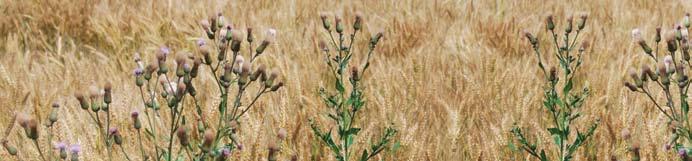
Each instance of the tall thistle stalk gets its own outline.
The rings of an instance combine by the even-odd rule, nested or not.
[[[365,106],[364,93],[361,81],[369,66],[371,56],[377,44],[383,36],[382,32],[371,37],[364,66],[359,66],[355,65],[351,67],[348,78],[346,78],[347,69],[354,53],[353,45],[355,41],[357,34],[362,28],[362,17],[359,13],[355,18],[353,26],[353,32],[350,36],[350,40],[347,46],[345,39],[348,37],[344,32],[344,25],[340,17],[335,17],[335,25],[332,31],[331,24],[326,15],[321,15],[323,26],[331,41],[331,45],[321,40],[318,46],[325,56],[325,62],[334,81],[334,91],[328,91],[324,88],[319,89],[320,95],[326,106],[331,110],[328,115],[329,119],[335,122],[338,136],[337,141],[332,138],[332,126],[327,132],[323,132],[319,125],[312,120],[309,120],[314,133],[332,152],[338,161],[346,161],[350,160],[352,153],[352,147],[361,129],[356,126],[358,115]],[[392,142],[392,139],[398,131],[391,127],[387,127],[381,138],[369,148],[365,148],[360,155],[359,161],[363,161],[370,160],[385,149],[388,143]],[[334,52],[330,52],[329,46],[335,48]],[[346,83],[350,84],[351,88],[346,88]],[[336,34],[338,39],[334,40],[334,34]]]
[[[576,138],[569,140],[573,135],[572,131],[573,127],[572,123],[581,116],[580,109],[588,95],[588,88],[584,87],[582,91],[574,91],[575,78],[575,74],[582,64],[582,57],[585,51],[586,43],[582,43],[581,47],[577,50],[576,45],[580,34],[583,30],[586,24],[587,15],[583,14],[579,18],[576,23],[576,33],[573,35],[573,18],[569,17],[566,22],[563,37],[558,36],[553,19],[552,15],[546,18],[546,29],[552,37],[552,45],[555,49],[553,56],[559,64],[562,76],[560,76],[556,67],[551,67],[549,71],[546,71],[541,55],[541,50],[539,46],[539,40],[529,32],[525,32],[525,36],[529,41],[536,55],[538,61],[538,65],[544,76],[539,79],[545,82],[543,106],[547,112],[552,122],[552,126],[546,130],[551,134],[557,155],[554,160],[564,161],[573,160],[573,155],[593,134],[599,122],[594,122],[588,129],[586,133],[581,133],[577,129]],[[545,151],[545,148],[539,149],[536,144],[530,142],[523,134],[521,129],[515,124],[511,131],[518,141],[521,148],[532,156],[544,161],[550,160]]]
[[[632,36],[635,42],[650,59],[650,63],[654,63],[657,71],[653,71],[648,65],[642,65],[640,73],[631,68],[629,75],[633,82],[628,81],[623,84],[632,92],[644,94],[648,100],[652,102],[656,109],[668,119],[670,139],[666,141],[664,146],[666,150],[675,149],[681,160],[691,159],[687,155],[692,149],[692,126],[689,120],[689,108],[688,93],[690,86],[690,81],[686,69],[692,67],[692,63],[690,63],[690,44],[689,39],[690,19],[690,15],[686,14],[681,23],[678,24],[666,31],[662,31],[660,27],[656,29],[655,37],[653,39],[655,49],[651,48],[643,37],[639,29],[632,30]],[[661,99],[654,95],[657,93],[663,93],[665,98]],[[663,40],[664,49],[659,51],[659,43]],[[632,151],[634,156],[638,157],[638,152]],[[657,87],[660,92],[655,92]]]

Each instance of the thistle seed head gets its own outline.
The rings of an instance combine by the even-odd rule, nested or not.
[[[323,40],[321,40],[318,42],[318,46],[320,50],[324,52],[328,52],[329,50],[327,43]]]
[[[277,133],[277,137],[281,140],[285,140],[287,136],[287,131],[284,129],[282,128],[281,127]]]
[[[231,49],[233,52],[239,52],[242,40],[242,34],[238,31],[234,30],[230,32],[232,32],[232,36]]]
[[[204,19],[199,22],[199,23],[202,28],[206,31],[208,31],[209,30],[211,26],[209,20]]]
[[[180,142],[180,143],[183,147],[187,147],[189,145],[189,141],[188,132],[187,128],[183,126],[183,127],[178,128],[177,132],[177,136]]]
[[[657,27],[656,29],[655,42],[657,42],[657,43],[661,41],[661,27]]]
[[[212,148],[212,143],[213,145],[215,135],[213,130],[209,129],[206,129],[204,133],[202,147],[202,151],[206,152],[210,152]]]
[[[588,17],[588,14],[586,13],[580,13],[579,18],[579,20],[577,20],[577,24],[578,30],[583,30],[585,26],[585,23]]]
[[[636,28],[634,29],[633,29],[631,33],[632,35],[633,40],[638,43],[644,41],[644,38],[643,40],[642,35],[640,29]]]

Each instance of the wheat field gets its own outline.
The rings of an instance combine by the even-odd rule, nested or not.
[[[371,137],[378,136],[383,126],[392,123],[400,132],[395,136],[402,148],[379,155],[376,160],[450,160],[534,160],[526,154],[511,150],[508,145],[514,141],[509,131],[514,122],[526,128],[531,137],[541,141],[539,147],[550,146],[550,136],[545,130],[548,120],[541,107],[542,85],[537,79],[540,73],[530,46],[521,33],[525,30],[545,36],[543,18],[552,13],[559,27],[568,15],[587,13],[589,17],[582,41],[590,42],[578,82],[593,90],[582,110],[584,117],[577,123],[579,130],[584,130],[587,122],[598,119],[602,122],[593,139],[577,152],[576,160],[607,160],[614,156],[625,160],[628,155],[619,133],[626,129],[632,132],[632,141],[640,143],[644,160],[674,160],[674,152],[662,150],[662,142],[668,141],[664,118],[645,97],[628,91],[623,85],[627,69],[648,61],[631,39],[630,30],[640,27],[649,40],[656,26],[670,27],[686,13],[692,11],[692,1],[611,0],[607,1],[577,0],[573,1],[449,0],[366,0],[344,1],[294,0],[279,1],[179,0],[144,1],[134,0],[1,0],[0,6],[0,112],[0,129],[6,131],[15,113],[25,113],[39,118],[47,116],[53,101],[62,104],[55,139],[83,145],[83,160],[104,160],[105,152],[93,145],[98,135],[90,132],[88,116],[81,113],[73,93],[87,90],[89,86],[112,82],[114,87],[113,120],[123,131],[126,151],[136,154],[134,131],[128,128],[130,111],[143,108],[132,74],[134,53],[141,53],[143,58],[149,60],[160,46],[169,46],[175,51],[192,51],[197,37],[203,36],[197,25],[200,20],[217,12],[223,12],[235,27],[251,27],[263,31],[272,28],[277,30],[277,39],[260,61],[280,69],[280,76],[286,84],[283,90],[264,99],[244,119],[241,139],[248,147],[242,152],[233,154],[234,160],[265,160],[267,143],[278,127],[288,129],[289,137],[280,156],[298,155],[299,160],[334,160],[324,149],[316,148],[317,141],[310,130],[308,119],[326,120],[319,115],[324,113],[318,91],[319,87],[331,85],[321,79],[328,76],[323,70],[317,41],[326,37],[320,28],[319,12],[330,12],[351,21],[357,11],[365,17],[364,32],[357,36],[367,38],[373,33],[384,32],[384,38],[377,50],[369,75],[365,78],[367,103],[366,112],[359,123],[364,130],[358,143],[369,143]],[[36,150],[18,129],[9,134],[9,142],[16,145],[23,160],[39,160]],[[201,94],[201,104],[211,107],[218,100],[209,94]],[[3,149],[0,153],[0,160],[14,160]],[[213,86],[203,85],[200,90],[213,90]],[[656,93],[654,97],[663,98],[663,93]],[[213,79],[208,75],[200,79]]]

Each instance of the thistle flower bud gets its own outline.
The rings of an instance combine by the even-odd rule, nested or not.
[[[10,155],[15,156],[17,155],[17,149],[15,147],[8,144],[7,141],[3,141],[2,144],[2,145],[5,149]]]
[[[224,73],[221,77],[221,80],[225,82],[230,82],[232,78],[232,74],[233,70],[230,63],[226,63],[224,66]]]
[[[668,74],[666,65],[662,64],[658,64],[658,73],[661,79],[661,83],[665,85],[666,85],[670,84],[670,80]]]
[[[52,104],[52,108],[51,112],[49,116],[50,125],[52,126],[56,121],[57,123],[58,118],[57,113],[57,109],[59,108],[59,104],[56,102]]]
[[[552,82],[552,81],[556,81],[557,79],[557,69],[555,67],[551,67],[549,73],[549,75],[548,80]]]
[[[67,145],[63,142],[59,142],[54,144],[54,148],[59,151],[59,157],[62,159],[66,159],[67,157]]]
[[[323,28],[328,31],[330,31],[331,24],[330,23],[328,19],[328,15],[325,13],[320,13],[320,17],[322,21],[323,25]]]
[[[231,41],[233,35],[232,34],[232,27],[230,25],[226,25],[222,31],[227,31],[224,33],[220,35],[224,36],[224,40],[227,41]]]
[[[360,80],[360,76],[358,67],[356,66],[351,66],[351,79],[355,81],[359,81]]]
[[[675,39],[679,41],[680,40],[683,38],[682,33],[682,25],[680,24],[676,24],[675,28],[674,32],[675,30]]]
[[[187,147],[189,145],[189,141],[188,130],[186,127],[179,127],[177,131],[177,136],[180,142],[180,143],[183,147]]]
[[[669,75],[673,74],[675,71],[674,61],[671,55],[667,55],[665,56],[663,61],[665,66],[666,72]]]
[[[227,148],[223,148],[220,153],[220,154],[216,159],[216,161],[225,161],[229,158],[230,154],[230,149]]]
[[[578,20],[577,21],[577,26],[579,31],[584,29],[586,20],[587,20],[588,16],[589,15],[585,13],[581,13]]]
[[[244,88],[244,84],[245,86],[247,84],[249,80],[249,76],[251,72],[251,64],[249,63],[243,63],[241,69],[240,76],[238,80],[238,83],[241,88]]]
[[[268,161],[277,161],[278,153],[280,149],[278,145],[275,144],[277,143],[271,142],[270,142],[268,146],[269,153],[268,154]]]
[[[661,41],[661,27],[657,27],[656,29],[655,42],[657,43]]]
[[[685,27],[686,28],[690,28],[690,13],[685,13],[685,15],[683,19],[683,24]]]
[[[688,160],[687,150],[684,148],[680,148],[678,151],[677,155],[678,153],[678,155],[681,159],[682,160]]]
[[[668,31],[666,34],[666,38],[667,48],[669,52],[675,52],[677,50],[676,37],[674,31]]]
[[[252,43],[254,41],[253,28],[249,27],[247,29],[247,38],[246,40],[250,43]]]
[[[217,23],[218,25],[217,20],[218,16],[216,15],[211,15],[209,18],[210,25],[210,29],[212,33],[216,32],[218,28]]]
[[[639,161],[640,159],[640,148],[638,144],[637,143],[633,143],[629,149],[630,153],[631,151],[632,159],[634,161]]]
[[[80,106],[83,110],[87,110],[89,107],[89,105],[86,99],[83,94],[79,93],[75,93],[74,95],[76,99],[77,99],[80,104]]]
[[[105,103],[108,104],[112,103],[112,84],[109,82],[107,82],[104,86],[104,96],[103,98]]]
[[[233,62],[237,65],[233,66],[233,73],[238,74],[240,74],[242,70],[242,64],[244,64],[244,57],[240,55],[239,54],[236,58],[235,62]]]
[[[625,82],[624,84],[630,91],[634,92],[638,91],[637,87],[629,82]]]
[[[329,50],[327,43],[323,40],[321,40],[318,42],[318,46],[320,50],[324,52],[328,52]]]
[[[551,14],[547,16],[546,19],[546,29],[551,31],[554,30],[555,26],[553,19],[553,15]]]
[[[370,40],[370,49],[374,49],[374,48],[378,43],[383,36],[383,33],[382,32],[378,32],[378,33],[372,36]]]
[[[621,136],[623,140],[629,140],[631,138],[631,134],[629,130],[627,129],[623,129],[621,132]]]
[[[642,65],[642,70],[645,75],[649,77],[652,81],[656,81],[658,80],[658,76],[653,72],[649,66],[645,65],[643,67]]]
[[[526,30],[523,31],[523,32],[525,36],[530,43],[535,46],[536,44],[537,46],[538,40],[538,39],[531,34],[531,33]]]
[[[688,39],[689,37],[689,32],[687,28],[682,28],[681,31],[682,40]]]
[[[278,82],[277,84],[271,87],[271,91],[274,92],[278,90],[285,85],[284,84],[283,82]]]
[[[644,84],[643,85],[643,80],[639,77],[636,71],[632,69],[630,69],[629,74],[631,78],[632,78],[635,83],[636,87],[641,88],[642,88]]]
[[[117,133],[113,135],[113,137],[115,144],[120,145],[122,145],[123,141],[122,135],[119,133]]]
[[[255,81],[263,75],[265,74],[266,70],[266,66],[262,64],[263,65],[260,65],[250,77],[251,82],[252,81]]]
[[[205,20],[202,20],[199,22],[201,27],[207,32],[208,32],[208,29],[209,31],[211,26],[209,20],[203,19]]]
[[[190,72],[190,76],[193,78],[197,77],[197,76],[199,72],[199,68],[202,63],[202,59],[198,58],[196,59],[194,59],[192,68]]]
[[[34,119],[29,119],[26,123],[25,132],[27,137],[33,140],[37,140],[39,135],[38,126],[38,124],[36,120]]]
[[[209,129],[205,130],[203,138],[202,148],[201,148],[203,152],[207,153],[211,151],[214,140],[215,135],[213,130]]]
[[[144,82],[144,78],[142,77],[143,73],[143,72],[142,68],[137,67],[134,71],[135,78],[135,82],[138,87],[139,87],[143,86]]]
[[[131,117],[133,121],[133,127],[138,130],[141,129],[141,122],[139,118],[138,119],[139,113],[138,111],[134,111],[131,113]]]
[[[278,78],[278,73],[274,71],[274,73],[273,71],[265,82],[264,80],[265,86],[265,88],[271,88],[273,86],[274,82],[274,81],[276,78],[277,76]]]
[[[149,80],[152,78],[153,72],[159,67],[155,64],[157,63],[153,63],[146,66],[148,67],[145,68],[144,75],[144,79],[148,81]]]
[[[177,85],[176,96],[177,98],[181,98],[185,95],[187,87],[184,82],[179,82]]]
[[[79,145],[75,144],[70,147],[71,155],[71,161],[78,161],[79,159],[79,154],[81,150],[81,147]]]
[[[570,33],[572,32],[573,16],[568,16],[567,21],[567,25],[566,23],[567,27],[566,25],[565,30],[566,33]]]
[[[226,25],[226,21],[224,15],[223,17],[222,13],[217,13],[217,17],[216,24],[218,28],[220,28]]]
[[[337,33],[342,34],[344,30],[344,28],[341,17],[337,16],[335,16],[335,29]]]
[[[231,46],[231,50],[236,53],[239,52],[241,46],[242,38],[242,34],[238,31],[233,30],[232,33],[232,39]]]
[[[266,48],[267,48],[269,44],[270,46],[271,41],[267,39],[263,40],[257,48],[256,51],[255,57],[256,57],[263,53]]]
[[[186,73],[184,69],[184,64],[186,64],[186,60],[185,56],[182,55],[178,55],[176,59],[176,67],[177,65],[176,72],[176,76],[179,77],[183,77],[185,74]]]
[[[362,27],[362,17],[363,17],[362,13],[358,12],[355,16],[355,20],[353,25],[354,31],[359,31]]]

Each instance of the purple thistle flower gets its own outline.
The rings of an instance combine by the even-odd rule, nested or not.
[[[139,112],[135,110],[136,111],[131,112],[131,117],[133,118],[137,118],[139,116]]]
[[[230,149],[226,148],[224,148],[221,153],[222,153],[222,155],[226,157],[230,155]]]
[[[72,144],[74,145],[71,145],[70,150],[72,154],[79,154],[81,150],[81,149],[80,145],[76,144]]]
[[[202,46],[206,45],[206,41],[205,41],[201,38],[197,40],[197,44],[198,46]]]
[[[137,76],[137,77],[142,75],[143,73],[143,69],[138,67],[134,70],[134,75]]]
[[[160,52],[164,54],[164,56],[168,56],[169,55],[171,51],[169,50],[171,49],[165,46],[163,46],[160,48]]]
[[[116,127],[112,127],[108,130],[109,134],[110,135],[114,135],[118,133],[118,129]]]
[[[681,147],[678,151],[678,155],[681,157],[686,158],[687,157],[687,153],[686,149],[682,148]]]
[[[67,146],[65,142],[56,142],[58,143],[54,143],[54,148],[58,150],[64,150],[68,147]]]

